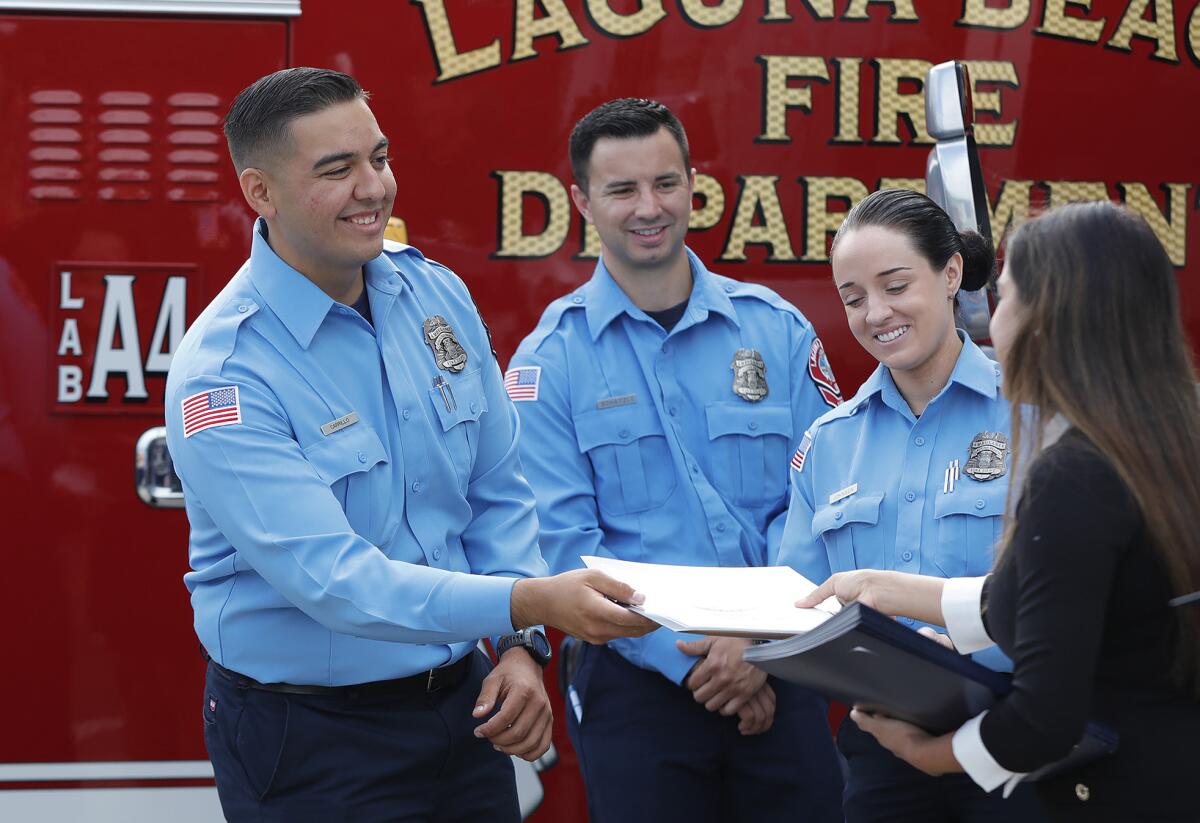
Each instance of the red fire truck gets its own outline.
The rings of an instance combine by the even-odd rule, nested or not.
[[[252,222],[224,150],[220,121],[232,98],[254,78],[289,65],[325,66],[352,73],[373,95],[372,106],[393,147],[399,190],[394,213],[406,221],[409,241],[463,275],[491,326],[502,361],[534,325],[544,305],[589,277],[599,243],[568,203],[567,135],[576,118],[612,96],[647,96],[664,100],[686,123],[698,177],[689,244],[718,273],[764,282],[798,305],[816,325],[844,389],[853,390],[873,365],[853,341],[828,276],[827,242],[850,204],[882,185],[922,187],[935,127],[925,119],[926,72],[945,59],[966,63],[987,200],[979,202],[996,238],[1038,208],[1075,199],[1120,199],[1146,216],[1178,268],[1189,331],[1200,340],[1199,155],[1195,148],[1200,92],[1200,0],[356,0],[0,0],[0,495],[6,528],[0,620],[5,636],[0,695],[10,717],[0,741],[0,820],[194,821],[220,819],[199,725],[202,667],[185,590],[186,523],[161,437],[164,375],[184,330],[248,255]],[[542,774],[545,798],[536,821],[585,820],[580,780],[560,725],[560,764]]]

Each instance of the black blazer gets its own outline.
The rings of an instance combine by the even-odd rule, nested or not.
[[[1141,511],[1108,460],[1080,433],[1072,428],[1034,461],[1017,507],[1013,540],[985,585],[984,618],[988,633],[1014,662],[1014,690],[984,718],[980,732],[984,745],[1002,767],[1026,773],[1065,755],[1080,737],[1088,718],[1108,724],[1121,735],[1117,752],[1067,774],[1037,784],[1050,816],[1060,820],[1137,822],[1200,820],[1200,704],[1173,686],[1170,677],[1175,615],[1167,603],[1172,595],[1165,569],[1150,544]]]

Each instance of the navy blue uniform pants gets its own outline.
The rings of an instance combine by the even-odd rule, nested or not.
[[[468,675],[457,686],[429,694],[371,699],[286,694],[238,686],[209,665],[203,710],[205,738],[224,814],[230,822],[338,823],[490,821],[517,822],[520,818],[512,760],[472,733],[480,721],[471,716],[482,682],[492,664],[476,650]]]
[[[825,703],[807,691],[770,678],[778,700],[773,727],[762,735],[743,736],[737,731],[738,717],[724,717],[695,702],[690,691],[655,672],[636,667],[606,647],[585,645],[567,702],[568,726],[584,775],[591,823],[662,823],[668,821],[719,823],[726,821],[809,823],[841,823],[842,782],[840,765],[828,726]],[[580,720],[572,704],[578,699]]]
[[[841,725],[838,736],[838,746],[847,761],[848,771],[844,806],[846,823],[1039,823],[1046,819],[1031,785],[1020,785],[1006,800],[999,789],[987,794],[965,774],[952,774],[934,778],[927,775],[898,758],[881,746],[872,735],[863,731],[848,717]]]

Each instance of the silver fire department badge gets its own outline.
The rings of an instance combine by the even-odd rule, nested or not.
[[[757,402],[768,396],[769,390],[765,376],[766,366],[759,352],[755,350],[742,348],[735,352],[731,365],[734,375],[732,389],[740,397],[749,402]]]
[[[452,329],[442,315],[435,315],[424,320],[423,328],[426,341],[431,348],[438,366],[442,369],[457,373],[463,370],[467,362],[467,353],[458,342]]]
[[[1004,476],[1007,470],[1006,462],[1008,447],[1008,439],[1004,433],[983,431],[977,434],[968,447],[969,459],[962,468],[962,473],[977,481],[989,481]]]

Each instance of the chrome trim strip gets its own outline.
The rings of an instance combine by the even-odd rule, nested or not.
[[[0,782],[102,781],[123,780],[211,779],[214,775],[212,764],[206,760],[169,760],[165,761],[104,761],[48,763],[10,763],[0,764]]]
[[[301,0],[0,0],[0,11],[92,12],[97,13],[136,13],[148,15],[183,15],[285,17],[293,17],[301,15]]]

